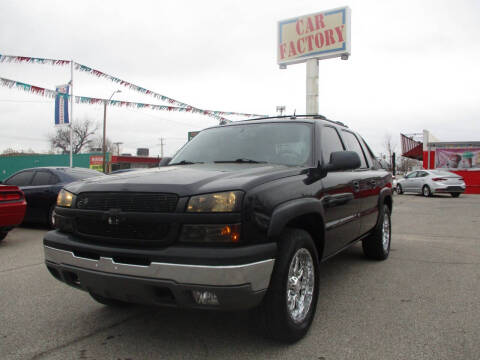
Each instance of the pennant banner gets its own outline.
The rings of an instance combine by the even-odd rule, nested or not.
[[[251,117],[264,117],[265,115],[233,112],[229,112],[210,110],[203,110],[161,94],[147,89],[108,74],[96,69],[74,62],[74,67],[76,70],[90,74],[98,78],[106,79],[140,93],[151,96],[157,99],[179,107],[191,108],[196,110],[197,113],[207,112],[218,116],[223,120],[228,120],[221,117],[224,115]],[[72,62],[68,60],[61,60],[41,58],[25,57],[20,56],[4,55],[0,55],[0,62],[32,63],[58,65],[66,65]]]
[[[31,57],[16,56],[6,55],[1,55],[0,53],[0,62],[10,63],[14,62],[15,63],[34,63],[38,64],[61,65],[68,65],[72,62],[69,60],[63,60],[43,58]]]
[[[177,112],[184,112],[204,115],[215,118],[218,120],[228,120],[218,115],[218,113],[227,114],[229,113],[225,112],[197,109],[192,107],[188,108],[164,105],[160,105],[144,103],[131,102],[118,100],[109,100],[101,98],[96,98],[81,96],[74,96],[75,103],[80,104],[102,104],[106,103],[110,106],[131,108],[140,109],[148,109],[160,111]],[[49,98],[56,98],[57,94],[65,98],[70,98],[70,95],[64,93],[64,90],[56,91],[8,79],[0,77],[0,86],[11,88],[14,88]]]

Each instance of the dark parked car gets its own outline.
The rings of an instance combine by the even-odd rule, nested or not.
[[[2,182],[3,184],[10,185],[16,185],[24,192],[27,202],[27,210],[24,218],[24,222],[46,223],[53,228],[54,224],[54,210],[58,194],[62,187],[72,182],[96,176],[102,176],[103,174],[97,171],[83,168],[55,167],[39,167],[37,168],[25,169],[17,172]]]
[[[23,193],[17,186],[12,186],[0,185],[0,242],[4,239],[9,231],[15,226],[19,225],[23,220],[26,208],[26,201]]]
[[[93,299],[107,305],[135,303],[209,309],[254,309],[267,336],[286,341],[296,341],[306,334],[314,317],[319,289],[319,264],[360,240],[366,257],[384,261],[390,252],[392,196],[391,174],[379,168],[370,149],[359,135],[342,124],[319,116],[289,118],[267,118],[233,123],[204,130],[177,152],[167,167],[69,184],[60,192],[57,209],[57,230],[46,233],[44,240],[46,266],[55,278],[69,285],[89,292]]]

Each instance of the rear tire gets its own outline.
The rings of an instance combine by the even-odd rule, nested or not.
[[[372,234],[368,237],[362,241],[362,246],[365,257],[375,260],[384,260],[388,258],[390,250],[391,242],[391,224],[390,209],[385,203],[379,215],[379,221]]]
[[[455,198],[458,198],[460,195],[460,193],[451,193],[451,196]]]
[[[0,242],[7,236],[8,232],[0,232]]]
[[[290,343],[300,340],[308,331],[314,318],[318,296],[318,266],[319,268],[317,249],[309,233],[300,229],[287,228],[284,232],[279,243],[278,255],[274,267],[269,287],[262,303],[258,309],[260,324],[265,336],[272,339]]]
[[[424,185],[422,189],[422,193],[424,197],[431,197],[432,195],[431,191],[428,185]]]
[[[107,306],[116,307],[124,307],[130,305],[129,303],[120,300],[109,298],[90,292],[90,296],[97,302]]]

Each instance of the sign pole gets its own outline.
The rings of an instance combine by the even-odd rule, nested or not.
[[[319,75],[319,64],[318,59],[308,59],[306,62],[306,115],[317,115],[319,111],[318,95],[319,91],[318,81]]]
[[[70,83],[71,89],[71,95],[70,99],[71,103],[70,116],[70,167],[73,167],[73,127],[72,129],[73,123],[73,100],[74,96],[73,87],[73,79],[74,63],[72,59],[71,62],[71,79]]]

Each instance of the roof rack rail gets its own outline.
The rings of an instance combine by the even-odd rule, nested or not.
[[[318,120],[324,120],[344,127],[348,128],[348,126],[342,122],[338,121],[331,120],[324,116],[320,114],[308,115],[299,115],[293,114],[295,115],[288,115],[272,116],[266,117],[256,118],[241,120],[242,121],[247,121],[266,120],[282,118],[285,119],[290,118],[288,119],[294,120],[297,118],[308,118],[306,117],[312,118]]]

